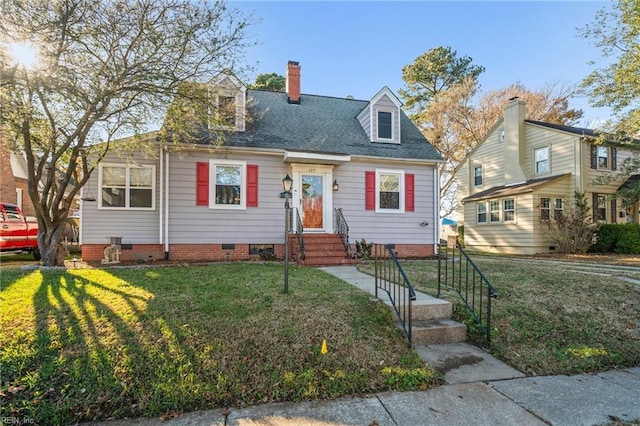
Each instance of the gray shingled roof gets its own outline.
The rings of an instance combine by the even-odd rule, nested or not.
[[[424,160],[440,160],[443,159],[405,114],[401,110],[401,144],[377,143],[370,141],[356,117],[368,105],[368,101],[302,94],[300,104],[288,104],[286,93],[255,90],[247,90],[248,113],[251,117],[244,132],[235,132],[227,137],[226,145],[236,147],[265,148],[316,153]]]
[[[592,129],[575,127],[564,125],[548,123],[539,121],[531,120],[524,120],[526,122],[566,132],[578,135],[590,136],[591,137],[596,137],[597,133]]]
[[[570,173],[566,173],[564,174],[548,177],[533,179],[527,181],[520,184],[512,185],[506,185],[495,187],[470,195],[462,200],[463,203],[469,201],[478,200],[493,197],[498,197],[519,194],[527,192],[531,192],[537,188],[538,188],[554,181],[570,175]]]

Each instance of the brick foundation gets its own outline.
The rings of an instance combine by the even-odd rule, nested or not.
[[[182,261],[199,261],[203,262],[226,261],[239,261],[259,259],[258,255],[249,255],[249,244],[236,244],[232,245],[220,244],[171,244],[169,254],[169,260]],[[164,260],[164,246],[160,244],[128,244],[121,250],[120,259],[123,262],[155,261]],[[395,251],[399,258],[424,258],[434,255],[434,245],[422,244],[395,244]],[[83,244],[82,249],[82,260],[87,261],[99,261],[104,258],[104,250],[108,245],[104,244]],[[274,244],[275,257],[281,260],[284,256],[284,244]],[[296,250],[292,245],[291,252],[293,256]]]

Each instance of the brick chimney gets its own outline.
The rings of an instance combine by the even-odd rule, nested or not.
[[[288,96],[288,102],[292,104],[300,104],[300,66],[298,62],[293,61],[289,61],[287,66],[286,79],[286,92]]]

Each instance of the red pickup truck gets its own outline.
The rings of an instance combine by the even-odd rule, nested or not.
[[[11,252],[26,251],[31,252],[35,260],[40,260],[41,256],[38,247],[37,239],[38,231],[37,221],[28,221],[22,213],[19,207],[13,204],[5,203],[0,203],[0,252]]]

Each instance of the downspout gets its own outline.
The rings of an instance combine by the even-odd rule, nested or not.
[[[165,168],[165,203],[165,236],[164,240],[165,244],[165,249],[164,253],[165,257],[165,261],[169,259],[169,200],[169,169],[170,171],[169,162],[169,151],[170,150],[166,149]]]
[[[437,165],[434,168],[434,199],[435,203],[434,210],[434,235],[435,239],[434,244],[434,253],[438,254],[437,253],[437,248],[439,247],[440,237],[440,222],[439,218],[440,198],[440,188],[439,171]]]
[[[159,244],[163,245],[164,239],[164,228],[163,226],[164,216],[164,170],[163,145],[161,143],[159,150],[159,165],[160,169],[159,176],[160,174],[159,183]]]

